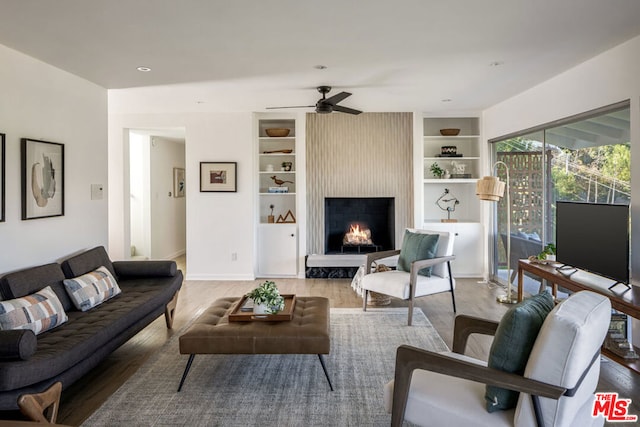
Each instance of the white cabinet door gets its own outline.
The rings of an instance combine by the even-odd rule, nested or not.
[[[297,276],[297,228],[296,224],[277,224],[260,224],[259,228],[258,243],[258,275],[264,277]]]
[[[483,271],[484,252],[482,240],[482,224],[478,223],[430,223],[424,223],[424,230],[443,231],[455,232],[454,251],[456,258],[451,264],[453,277],[483,277]]]

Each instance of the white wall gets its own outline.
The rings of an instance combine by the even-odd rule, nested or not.
[[[1,45],[0,46],[0,91],[2,99],[0,103],[0,131],[6,135],[6,221],[0,224],[0,274],[25,267],[51,262],[86,248],[107,244],[107,191],[102,200],[91,200],[91,184],[102,184],[106,191],[107,181],[107,91],[103,88]],[[21,221],[21,204],[20,139],[26,137],[65,144],[65,216]]]
[[[150,176],[149,172],[150,154],[150,136],[145,134],[138,134],[134,132],[129,132],[130,156],[130,167],[129,171],[130,187],[130,226],[131,246],[135,247],[135,255],[150,258],[151,252],[151,235],[150,196]]]
[[[186,197],[176,198],[173,194],[173,168],[185,168],[185,146],[184,141],[180,142],[152,135],[150,147],[150,228],[151,248],[149,257],[153,259],[171,259],[185,253],[186,245]]]
[[[251,113],[186,113],[182,114],[109,114],[109,156],[111,163],[109,178],[110,192],[109,215],[109,238],[110,254],[117,259],[124,259],[128,250],[129,238],[129,200],[124,195],[128,185],[128,129],[171,128],[181,127],[186,130],[185,141],[187,268],[188,279],[252,279],[254,262],[254,227],[253,160],[253,122]],[[238,191],[234,193],[200,193],[199,188],[199,164],[203,161],[229,161],[238,163]],[[237,261],[231,261],[232,252],[237,253]],[[118,96],[113,91],[109,96]]]
[[[631,173],[632,179],[631,210],[632,214],[631,263],[631,272],[634,284],[640,284],[640,187],[638,178],[640,170],[640,37],[636,37],[555,77],[512,98],[485,110],[483,115],[484,135],[490,139],[580,113],[628,99],[631,105],[631,156],[632,162]]]

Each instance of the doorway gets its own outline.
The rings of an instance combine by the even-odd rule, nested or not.
[[[129,129],[130,243],[131,259],[174,259],[184,255],[186,250],[186,198],[185,175],[185,130],[181,129]]]

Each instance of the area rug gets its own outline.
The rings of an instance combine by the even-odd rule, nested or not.
[[[181,393],[175,392],[189,356],[179,354],[177,335],[173,337],[88,419],[83,426],[321,426],[389,426],[391,416],[385,412],[383,401],[383,385],[393,378],[396,348],[403,343],[435,351],[448,350],[446,345],[420,309],[415,309],[413,327],[406,326],[407,308],[378,308],[365,312],[359,309],[339,309],[331,309],[331,354],[324,356],[335,391],[330,390],[317,355],[197,355]]]

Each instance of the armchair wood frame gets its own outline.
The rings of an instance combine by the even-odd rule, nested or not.
[[[408,312],[408,326],[412,326],[412,321],[417,279],[418,272],[424,268],[431,267],[439,264],[446,263],[449,277],[450,290],[452,299],[453,311],[456,312],[456,308],[454,288],[450,262],[455,259],[455,255],[446,256],[414,261],[411,265],[409,284],[410,288],[409,291],[410,295],[408,301],[409,301]],[[365,269],[365,274],[371,274],[371,267],[374,262],[380,259],[389,257],[400,254],[400,250],[391,250],[367,254]],[[363,311],[366,311],[369,291],[363,288]]]
[[[480,365],[410,346],[402,345],[397,349],[391,426],[402,426],[409,393],[413,370],[421,369],[454,377],[460,378],[530,394],[534,401],[534,407],[537,407],[537,397],[543,397],[557,399],[566,394],[568,389],[525,378],[524,376],[505,372]],[[499,323],[469,316],[460,315],[456,317],[453,342],[454,352],[462,354],[465,348],[468,337],[473,333],[494,335]],[[543,425],[536,408],[537,425]]]
[[[55,424],[58,412],[60,398],[62,390],[62,382],[56,382],[47,389],[40,393],[28,394],[21,395],[18,400],[18,405],[22,413],[31,420],[40,423],[48,423]]]

